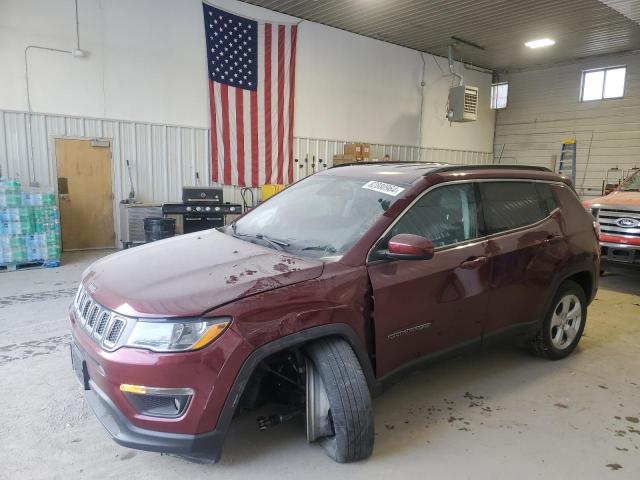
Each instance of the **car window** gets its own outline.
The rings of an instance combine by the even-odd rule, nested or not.
[[[319,258],[336,258],[344,254],[377,221],[399,196],[377,189],[370,188],[371,180],[364,178],[355,178],[332,175],[317,174],[308,177],[292,185],[249,212],[234,223],[233,227],[224,230],[228,233],[248,241],[252,241],[267,246],[273,244],[266,237],[276,241],[284,251],[301,256]],[[377,182],[383,186],[403,191],[405,187]]]
[[[432,241],[434,247],[440,247],[461,242],[479,237],[477,207],[473,184],[469,183],[439,186],[421,197],[402,217],[393,227],[388,237],[403,233],[408,233],[422,236]]]
[[[519,181],[509,182],[479,182],[486,229],[488,234],[493,234],[533,224],[547,217],[553,204],[549,198],[553,199],[552,193],[544,188],[540,188],[538,183],[534,182]]]
[[[554,210],[559,207],[559,205],[554,195],[550,184],[546,183],[538,182],[534,184],[537,192],[543,203],[546,208],[546,213],[549,214]]]

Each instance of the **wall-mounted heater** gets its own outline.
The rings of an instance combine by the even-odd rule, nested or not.
[[[449,92],[449,97],[447,117],[450,122],[467,122],[477,120],[478,106],[478,88],[473,86],[461,85],[460,86],[452,87]]]

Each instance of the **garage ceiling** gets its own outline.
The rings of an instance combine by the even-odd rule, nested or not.
[[[456,45],[456,58],[475,65],[501,71],[537,65],[563,62],[590,56],[640,49],[640,1],[634,0],[366,0],[245,0],[249,3],[294,16],[425,52],[445,56],[452,36],[457,37],[483,47],[484,51],[461,43]],[[526,41],[548,37],[557,41],[555,46],[533,50],[523,46]]]

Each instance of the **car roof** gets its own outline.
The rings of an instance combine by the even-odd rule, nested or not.
[[[432,173],[464,172],[475,173],[484,177],[492,173],[497,177],[503,177],[507,174],[516,177],[525,177],[529,178],[538,176],[542,179],[549,180],[551,175],[557,179],[561,178],[551,173],[549,169],[543,167],[520,165],[489,164],[481,165],[461,165],[442,163],[412,162],[360,162],[335,166],[321,173],[324,174],[351,177],[382,181],[397,184],[404,184],[408,185],[421,178]],[[521,175],[526,171],[527,175]]]

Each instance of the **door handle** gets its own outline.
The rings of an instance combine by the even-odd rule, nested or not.
[[[460,268],[467,269],[474,269],[479,267],[485,264],[488,260],[489,259],[485,256],[480,256],[476,257],[471,257],[460,264]]]

